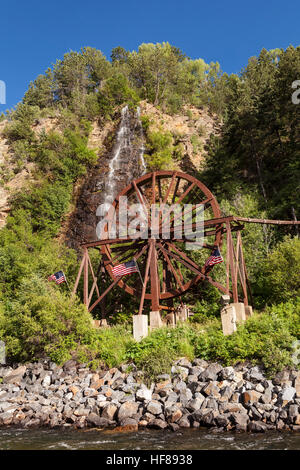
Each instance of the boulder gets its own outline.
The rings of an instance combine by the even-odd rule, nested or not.
[[[145,387],[146,388],[140,388],[140,389],[136,391],[136,399],[139,401],[144,401],[151,400],[152,396],[152,391],[149,389]]]
[[[184,428],[190,428],[190,422],[188,418],[186,417],[188,416],[182,416],[182,417],[178,422],[179,427]]]
[[[162,413],[162,405],[157,401],[150,401],[147,406],[147,411],[150,413],[154,415],[158,415]]]
[[[17,368],[11,371],[3,377],[3,384],[20,384],[20,383],[22,379],[25,374],[26,370],[26,366],[24,365],[25,366],[20,366]]]
[[[101,417],[109,420],[110,421],[114,420],[114,418],[116,414],[117,410],[117,406],[113,404],[107,404],[103,409],[102,414],[101,412]]]
[[[250,421],[248,425],[248,431],[257,433],[264,432],[267,430],[267,424],[261,421]]]
[[[188,401],[188,402],[185,406],[188,410],[192,412],[196,411],[200,409],[204,401],[204,397],[200,394],[198,395],[201,395],[196,398]],[[199,397],[201,396],[202,398]]]
[[[130,418],[137,413],[139,406],[139,404],[134,402],[128,401],[121,405],[118,411],[118,419],[120,422],[125,419]]]
[[[92,426],[99,427],[102,425],[103,420],[100,416],[93,412],[87,416],[87,423]]]
[[[281,398],[283,402],[283,406],[284,406],[291,401],[292,401],[296,393],[296,389],[294,387],[288,386],[283,390],[283,391],[280,398]]]
[[[168,425],[165,421],[161,419],[155,418],[153,421],[149,422],[149,427],[156,429],[164,429],[169,426]]]
[[[249,420],[249,418],[247,414],[245,413],[238,412],[236,413],[232,413],[230,416],[231,421],[233,422],[237,431],[247,431],[247,427]]]
[[[249,390],[247,391],[242,393],[242,402],[246,404],[249,403],[254,403],[258,402],[262,394],[254,390]]]
[[[216,381],[218,376],[218,375],[223,368],[220,364],[215,363],[211,363],[203,372],[200,373],[199,378],[200,381],[208,381],[206,380]]]

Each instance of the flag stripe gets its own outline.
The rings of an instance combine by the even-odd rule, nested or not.
[[[118,276],[129,274],[136,272],[138,272],[138,270],[135,260],[120,264],[112,268],[112,271],[113,275]]]
[[[210,257],[206,260],[205,265],[205,267],[210,266],[221,263],[224,261],[222,256],[218,248],[215,248],[212,252]]]

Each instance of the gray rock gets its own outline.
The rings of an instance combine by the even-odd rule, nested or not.
[[[190,423],[189,419],[185,416],[183,416],[178,422],[179,427],[184,428],[190,428]]]
[[[250,421],[248,424],[248,431],[255,432],[255,433],[264,432],[267,430],[267,426],[264,422],[260,421]]]
[[[260,383],[259,383],[255,386],[255,390],[261,393],[264,393],[265,390],[262,384]]]
[[[187,382],[187,384],[190,384],[194,383],[198,384],[198,376],[196,375],[189,375],[186,380]]]
[[[165,421],[161,419],[156,418],[150,422],[149,423],[149,427],[156,429],[164,429],[169,426],[168,425]]]
[[[151,389],[149,389],[145,387],[146,388],[140,388],[140,389],[136,391],[136,399],[139,401],[145,401],[149,400],[150,401],[152,397],[152,393]]]
[[[181,381],[177,383],[174,387],[174,391],[177,392],[181,392],[185,390],[186,390],[187,386],[185,382]]]
[[[114,390],[121,389],[123,387],[124,383],[124,379],[121,377],[119,377],[112,383],[111,388]]]
[[[183,406],[187,406],[186,405],[190,399],[191,400],[193,396],[191,390],[187,388],[187,389],[181,391],[179,397],[179,402],[181,402]]]
[[[178,401],[179,398],[177,394],[175,393],[177,392],[170,392],[167,397],[166,403],[165,401],[166,406],[173,403]]]
[[[247,431],[247,427],[249,420],[249,418],[247,414],[245,413],[238,412],[236,413],[232,413],[230,416],[230,418],[234,424],[237,431]]]
[[[208,398],[207,400],[206,407],[214,410],[218,410],[218,403],[216,399],[212,398]]]
[[[204,396],[200,394],[198,395],[201,395],[196,398],[188,401],[188,402],[185,406],[189,411],[193,412],[200,409],[204,401]]]
[[[294,397],[296,393],[296,389],[294,387],[288,386],[283,390],[281,397],[284,402],[288,402],[292,400],[293,400]]]
[[[25,366],[20,366],[17,368],[13,370],[10,370],[3,378],[3,384],[19,384],[25,374],[26,370],[26,366],[24,365]]]
[[[199,366],[205,368],[208,366],[208,362],[204,360],[199,358],[195,358],[192,363],[193,366]]]
[[[102,424],[103,420],[100,416],[95,413],[90,413],[87,417],[87,423],[92,426],[100,427]]]
[[[230,423],[229,418],[227,414],[221,414],[223,415],[219,415],[215,418],[215,422],[218,427],[224,427],[224,428]]]
[[[117,390],[114,390],[111,395],[111,400],[114,400],[121,401],[125,395],[125,392]]]
[[[117,406],[114,404],[107,404],[103,409],[102,414],[101,412],[101,417],[104,418],[108,419],[110,421],[114,420],[114,418],[117,412]]]
[[[182,358],[181,358],[174,362],[174,364],[180,366],[188,368],[188,369],[192,367],[192,366],[191,362],[186,358],[184,357]]]
[[[249,416],[250,416],[255,420],[261,420],[262,418],[262,414],[257,410],[255,406],[251,405],[249,407]]]
[[[258,366],[254,366],[256,367],[251,368],[248,374],[250,380],[255,383],[262,382],[265,380],[265,377],[260,370]]]
[[[278,372],[273,380],[273,384],[276,385],[278,385],[286,383],[290,380],[290,372],[286,370],[285,370]]]
[[[293,419],[298,416],[299,412],[299,410],[298,405],[294,404],[293,404],[289,406],[289,412],[288,410],[289,418]]]
[[[177,375],[184,379],[187,378],[189,370],[188,368],[177,365],[176,366],[172,366],[171,370],[171,374],[173,375]]]
[[[132,374],[129,374],[126,379],[126,383],[129,384],[136,383],[135,379]]]
[[[137,431],[138,427],[138,418],[136,419],[132,417],[133,418],[127,418],[123,419],[120,423],[120,426],[124,427],[126,426],[130,426],[130,427],[134,426],[136,429]]]
[[[170,429],[174,432],[178,431],[180,428],[180,426],[178,424],[174,423],[169,423],[169,425],[168,425]]]
[[[155,401],[150,401],[147,406],[147,411],[152,414],[155,415],[160,415],[158,414],[162,413],[162,406],[159,402]]]
[[[221,394],[222,401],[229,401],[233,394],[233,393],[232,389],[228,386],[226,386],[220,390],[220,394]]]
[[[199,366],[194,366],[189,369],[189,374],[190,376],[194,376],[198,377],[204,370],[204,368]]]
[[[171,380],[171,376],[168,374],[161,374],[157,376],[157,380],[160,381],[169,381]]]
[[[131,402],[135,402],[135,395],[131,394],[132,395],[127,395],[123,396],[123,398],[119,400],[121,402],[119,403]]]
[[[260,399],[264,404],[270,404],[272,400],[272,390],[270,388],[266,388],[268,389],[265,389],[265,391],[262,395]]]
[[[131,418],[137,413],[139,406],[139,404],[137,403],[128,401],[128,402],[123,403],[120,407],[118,411],[118,420],[121,421],[127,418]]]
[[[219,378],[222,380],[231,380],[234,378],[235,374],[234,368],[230,366],[223,368],[219,373]]]
[[[224,368],[222,366],[216,363],[211,363],[199,376],[199,380],[202,381],[208,381],[206,380],[216,381],[218,377],[218,373]]]

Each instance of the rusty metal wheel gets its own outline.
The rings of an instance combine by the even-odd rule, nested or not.
[[[124,278],[119,281],[118,285],[131,295],[141,299],[142,306],[145,298],[152,301],[152,310],[159,310],[162,306],[162,302],[168,301],[185,293],[194,285],[205,278],[205,261],[214,246],[222,247],[222,224],[216,224],[216,219],[221,217],[219,206],[214,196],[205,185],[195,178],[187,174],[176,171],[157,171],[143,175],[130,183],[114,200],[113,207],[117,214],[122,202],[122,198],[126,197],[127,205],[139,204],[141,222],[139,226],[142,235],[131,238],[129,232],[126,239],[119,243],[108,239],[106,244],[101,245],[105,268],[112,279],[116,279],[112,271],[113,266],[134,259],[138,264],[141,276],[135,275]],[[196,228],[196,216],[203,210],[204,226],[204,241],[203,245],[199,243],[199,250],[188,250],[189,236]],[[151,234],[150,229],[152,207],[161,207],[165,205],[170,206],[164,214],[156,210],[159,230]],[[103,231],[108,233],[112,222],[112,211],[108,211]],[[128,220],[125,227],[122,220],[116,220],[120,232],[129,229],[132,220]],[[170,233],[165,234],[165,228],[169,226]],[[220,288],[219,284],[211,280],[210,282]],[[183,212],[187,216],[188,221],[182,217]],[[186,209],[187,204],[191,205]],[[166,225],[166,221],[171,223]]]

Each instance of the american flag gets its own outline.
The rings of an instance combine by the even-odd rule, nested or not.
[[[139,270],[135,260],[131,260],[131,261],[117,265],[112,268],[112,272],[114,276],[120,276],[133,273],[135,272],[139,272]]]
[[[205,267],[212,266],[216,264],[218,264],[224,261],[222,256],[220,252],[218,247],[215,247],[212,252],[210,257],[206,260],[205,265]]]
[[[66,282],[66,278],[63,272],[64,271],[59,271],[48,277],[48,281],[55,281],[57,285],[63,282]]]

